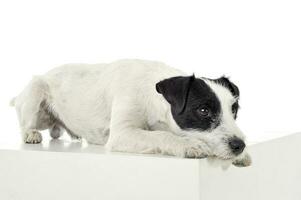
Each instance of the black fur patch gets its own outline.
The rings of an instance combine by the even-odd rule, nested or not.
[[[208,79],[218,84],[222,85],[228,89],[229,89],[233,96],[235,97],[239,97],[240,93],[239,88],[226,77],[224,76],[220,77],[222,78],[214,79]]]
[[[234,120],[235,119],[237,118],[238,108],[239,110],[239,106],[238,99],[232,106],[232,112],[234,116]]]
[[[232,82],[227,77],[223,76],[221,78],[215,79],[208,79],[210,80],[225,87],[231,92],[234,97],[239,97],[240,93],[239,88]],[[237,115],[239,107],[238,98],[237,100],[232,106],[232,112],[234,116],[235,120],[237,117]]]
[[[218,126],[220,122],[221,106],[220,102],[215,94],[211,89],[203,80],[195,78],[193,74],[193,76],[185,77],[182,76],[169,78],[162,81],[156,84],[156,88],[157,92],[163,95],[166,100],[170,103],[171,107],[171,111],[174,119],[181,129],[198,129],[203,131],[212,129]],[[208,115],[204,115],[204,113],[208,113]]]

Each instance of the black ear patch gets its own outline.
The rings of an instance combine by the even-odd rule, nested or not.
[[[195,80],[195,76],[193,74],[192,76],[186,77],[181,76],[169,78],[161,81],[156,84],[156,89],[158,93],[162,94],[167,101],[173,106],[174,106],[177,114],[178,114],[182,113],[185,109],[189,92],[191,84]]]
[[[195,129],[204,131],[205,130],[210,130],[218,126],[220,122],[221,106],[219,101],[215,93],[211,89],[205,82],[204,80],[197,78],[193,76],[184,77],[182,76],[174,77],[163,80],[156,84],[156,89],[158,93],[162,94],[171,107],[171,112],[174,119],[181,129]],[[207,116],[200,112],[202,110],[207,110]]]
[[[230,90],[230,91],[234,97],[239,97],[240,93],[239,88],[226,77],[224,76],[220,77],[222,78],[214,79],[210,79],[214,82],[218,84],[222,85]]]

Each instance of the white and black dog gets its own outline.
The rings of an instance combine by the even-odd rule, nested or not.
[[[21,94],[12,100],[12,104],[16,107],[24,142],[29,143],[40,143],[42,139],[40,130],[49,129],[52,138],[58,138],[64,130],[74,138],[83,138],[90,143],[104,145],[112,151],[117,151],[139,153],[158,153],[190,158],[213,157],[229,161],[238,166],[248,166],[251,162],[250,157],[245,151],[244,136],[235,123],[238,109],[239,92],[238,87],[224,77],[218,79],[198,78],[194,76],[187,76],[182,72],[159,62],[136,60],[123,60],[107,64],[75,64],[65,65],[54,69],[42,76],[35,76]]]

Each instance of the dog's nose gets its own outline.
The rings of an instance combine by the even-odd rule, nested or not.
[[[245,145],[244,141],[238,138],[233,138],[229,140],[229,145],[233,153],[237,155],[243,152],[244,149],[246,145]]]

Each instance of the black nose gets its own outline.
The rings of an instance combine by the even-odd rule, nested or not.
[[[242,139],[235,138],[233,138],[229,140],[229,145],[233,153],[237,155],[243,152],[243,151],[245,147],[245,145],[244,141],[240,140]]]

